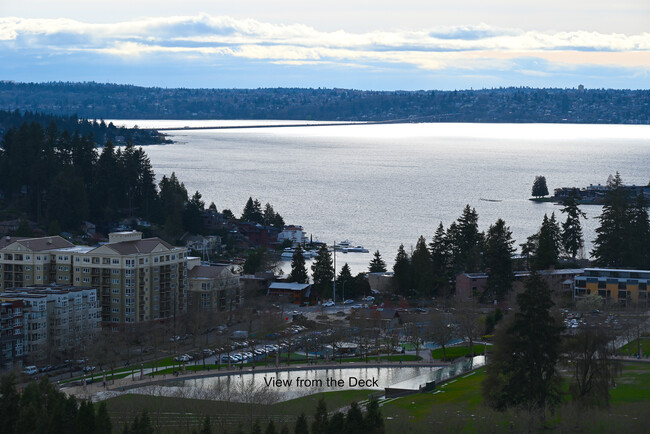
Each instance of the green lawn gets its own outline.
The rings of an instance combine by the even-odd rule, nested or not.
[[[464,357],[470,355],[470,350],[469,346],[454,346],[445,348],[446,360],[449,361],[460,357]],[[431,351],[433,359],[443,360],[443,352],[442,347]],[[474,355],[482,355],[485,350],[485,344],[474,344]],[[490,347],[488,344],[488,354],[490,351]]]
[[[634,356],[638,353],[638,340],[634,340],[616,351],[620,354]],[[650,356],[650,337],[641,337],[641,354],[645,356]]]

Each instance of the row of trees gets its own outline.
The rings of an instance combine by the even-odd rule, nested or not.
[[[245,206],[241,218],[242,221],[252,222],[268,226],[272,226],[282,230],[284,226],[284,220],[280,214],[275,212],[274,207],[269,203],[267,203],[262,211],[261,203],[257,198],[253,200],[250,196]]]
[[[397,294],[408,295],[411,289],[420,295],[431,296],[444,295],[453,287],[454,276],[462,272],[475,272],[483,270],[488,273],[487,292],[483,297],[500,299],[511,290],[513,278],[513,256],[515,249],[511,231],[502,219],[498,219],[485,233],[479,231],[477,211],[467,204],[461,216],[446,229],[440,223],[429,245],[422,235],[409,255],[400,244],[393,267]],[[622,188],[622,182],[617,172],[605,199],[592,255],[597,266],[646,269],[650,268],[650,224],[646,199],[640,194],[632,204],[629,200],[629,193]],[[522,255],[529,270],[541,270],[560,265],[562,258],[575,261],[584,247],[584,239],[581,220],[587,217],[578,205],[577,195],[575,191],[565,199],[561,211],[567,218],[561,223],[557,220],[554,212],[544,216],[539,230],[520,245]],[[385,271],[385,266],[378,251],[370,265],[370,271]]]
[[[316,257],[311,267],[313,284],[312,289],[319,298],[328,298],[333,297],[335,274],[332,255],[329,250],[326,244],[322,244],[319,249]],[[344,291],[347,295],[344,297],[352,298],[369,293],[370,289],[364,273],[359,273],[355,276],[352,275],[349,265],[346,262],[336,277],[336,287],[342,291],[338,294],[342,298]],[[309,277],[302,248],[299,244],[295,249],[292,257],[291,270],[289,277],[289,282],[305,283],[309,283]]]

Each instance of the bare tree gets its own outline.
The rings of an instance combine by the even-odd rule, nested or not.
[[[474,341],[480,337],[483,326],[480,320],[481,314],[479,305],[475,298],[474,299],[458,300],[456,304],[456,313],[455,318],[458,324],[458,330],[461,336],[467,339],[469,344],[471,354],[474,355]]]
[[[429,332],[430,337],[439,345],[440,345],[443,351],[443,361],[446,361],[446,346],[457,334],[457,328],[453,321],[452,313],[440,312],[432,315],[431,325]]]
[[[620,371],[620,364],[612,358],[613,352],[609,343],[615,337],[601,324],[596,323],[583,326],[573,335],[566,339],[564,353],[566,357],[565,362],[572,375],[570,390],[574,400],[585,406],[592,406],[607,407],[609,403],[609,393],[610,385],[614,378]]]
[[[422,340],[425,334],[425,329],[424,325],[414,322],[409,322],[404,324],[404,328],[406,336],[407,341],[415,346],[416,356],[419,356],[419,352],[422,344]]]

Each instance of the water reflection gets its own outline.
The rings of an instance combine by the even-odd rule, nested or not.
[[[314,369],[259,373],[246,373],[172,381],[161,384],[148,386],[132,390],[131,392],[151,395],[250,403],[266,404],[293,399],[299,397],[321,392],[361,389],[383,390],[388,387],[417,390],[420,386],[432,381],[437,383],[485,364],[485,357],[475,356],[445,367],[374,367]]]

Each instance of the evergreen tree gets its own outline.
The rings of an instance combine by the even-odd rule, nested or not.
[[[337,288],[342,288],[343,290],[348,289],[348,298],[354,298],[355,289],[354,286],[354,278],[351,274],[350,266],[346,263],[345,263],[336,279],[337,283],[336,284]],[[345,296],[345,292],[342,292],[342,298],[346,297]]]
[[[255,211],[254,208],[254,203],[252,197],[249,197],[246,203],[242,213],[241,220],[244,221],[253,221],[253,216]]]
[[[356,402],[352,402],[348,411],[346,415],[344,428],[343,432],[346,434],[356,434],[361,433],[365,431],[363,416],[361,410]]]
[[[95,414],[94,407],[92,401],[82,401],[80,405],[79,410],[77,415],[76,432],[80,434],[84,433],[93,434],[95,431]]]
[[[629,216],[628,231],[628,247],[625,255],[624,262],[625,266],[645,270],[650,269],[650,224],[648,212],[648,203],[643,194],[639,194],[636,199],[635,203],[631,206],[628,212]]]
[[[369,267],[369,272],[373,273],[378,272],[386,272],[387,270],[385,261],[382,258],[380,254],[379,250],[378,250],[374,253],[373,258],[370,262]]]
[[[305,259],[300,245],[297,245],[295,249],[292,257],[291,270],[288,281],[292,282],[301,283],[307,283],[309,280],[305,263]]]
[[[323,397],[321,396],[317,404],[311,431],[312,434],[326,434],[328,430],[328,415],[325,401]]]
[[[268,424],[265,431],[265,434],[275,434],[277,433],[273,420],[271,419]]]
[[[549,220],[545,213],[540,230],[537,236],[537,245],[533,262],[534,269],[539,270],[543,270],[556,265],[558,262],[561,249],[561,241],[559,225],[555,219],[554,212]]]
[[[431,259],[433,288],[433,295],[438,296],[443,288],[447,287],[451,276],[449,274],[450,255],[448,243],[445,230],[441,221],[429,245],[429,250]]]
[[[561,238],[564,251],[575,260],[579,251],[583,247],[584,242],[580,218],[586,219],[586,214],[579,209],[577,201],[578,195],[576,189],[573,189],[569,196],[564,200],[561,212],[567,214],[567,219],[562,225]]]
[[[455,225],[450,226],[447,238],[454,244],[452,251],[454,255],[453,261],[455,273],[463,271],[471,272],[479,270],[482,267],[480,262],[483,239],[483,234],[478,231],[478,215],[476,211],[467,204]]]
[[[411,257],[411,268],[413,285],[414,285],[419,294],[430,295],[432,291],[433,280],[432,271],[432,263],[429,251],[424,237],[420,236],[416,244],[416,246]]]
[[[408,256],[404,249],[404,245],[402,243],[398,249],[393,268],[394,275],[393,278],[396,284],[396,289],[398,294],[405,294],[411,288],[411,276],[410,261]]]
[[[183,214],[183,226],[186,231],[192,234],[199,234],[203,233],[203,222],[204,202],[201,200],[202,196],[197,190],[190,200],[185,204],[185,208]]]
[[[342,434],[344,430],[345,426],[345,416],[340,412],[336,412],[330,419],[328,425],[327,434]]]
[[[161,216],[164,223],[166,233],[173,237],[181,235],[183,230],[182,219],[186,203],[188,199],[187,189],[186,191],[184,184],[179,181],[174,172],[169,177],[163,176],[159,184],[160,192],[160,199],[162,214]]]
[[[536,176],[533,184],[532,191],[532,197],[542,197],[548,195],[549,193],[546,182],[546,178],[543,176]]]
[[[264,209],[263,214],[263,224],[266,226],[271,226],[275,223],[276,214],[271,204],[267,202]]]
[[[136,416],[131,429],[131,434],[154,434],[154,429],[152,425],[151,420],[146,409],[143,409],[140,415]]]
[[[327,246],[324,243],[319,249],[316,257],[311,267],[312,271],[312,277],[316,294],[322,295],[327,294],[332,286],[332,282],[334,279],[333,261],[332,256],[328,250]]]
[[[301,413],[299,417],[297,418],[294,431],[294,434],[309,434],[308,423],[304,413]]]
[[[525,291],[517,296],[518,311],[511,322],[498,329],[491,362],[487,366],[486,378],[483,383],[483,394],[488,404],[495,409],[501,410],[515,406],[521,406],[542,411],[558,402],[560,379],[556,371],[556,363],[559,357],[562,326],[557,323],[549,311],[553,305],[549,288],[544,281],[536,272],[525,282]]]
[[[103,400],[98,406],[96,415],[95,420],[95,432],[98,434],[110,434],[112,431],[112,424],[109,416],[107,410],[106,404]]]
[[[370,399],[367,405],[367,412],[364,418],[365,432],[372,434],[384,434],[384,424],[383,419],[377,398],[373,396]]]
[[[3,429],[8,433],[13,433],[15,429],[17,419],[19,412],[19,395],[16,388],[16,377],[12,372],[0,378],[0,420],[2,421]]]
[[[601,214],[598,218],[600,222],[600,226],[596,230],[597,235],[591,254],[596,265],[602,267],[624,267],[629,241],[628,220],[629,216],[628,209],[627,195],[623,188],[622,179],[617,171],[615,178],[608,182],[610,189],[606,195]]]
[[[506,225],[504,220],[498,219],[496,223],[490,226],[486,237],[484,258],[487,271],[487,278],[486,287],[490,297],[493,297],[501,301],[512,288],[512,284],[514,277],[512,262],[512,255],[514,252],[512,234]]]

